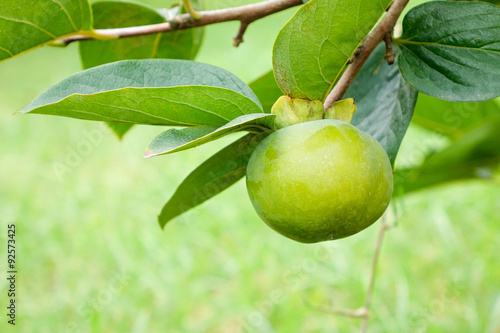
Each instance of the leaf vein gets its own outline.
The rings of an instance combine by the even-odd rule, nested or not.
[[[12,57],[13,55],[13,53],[9,50],[5,48],[1,47],[0,46],[0,50],[2,50],[6,52]]]
[[[467,18],[475,16],[482,16],[480,15],[485,13],[473,13],[475,14],[466,15],[459,17],[455,17],[451,19],[444,21],[441,23],[437,25],[433,26],[428,29],[422,31],[413,36],[409,37],[408,40],[414,39],[414,38],[419,36],[419,35],[423,34],[432,30],[443,26],[444,25],[456,20],[460,20],[461,21],[465,18]]]
[[[62,10],[63,10],[67,17],[70,23],[76,32],[77,31],[79,30],[76,26],[73,20],[70,16],[69,13],[65,7],[57,0],[50,0],[60,6]]]
[[[163,120],[170,121],[170,122],[182,125],[188,125],[195,126],[199,124],[193,124],[185,122],[181,122],[164,117],[145,112],[141,110],[113,105],[110,105],[93,101],[92,103],[102,106],[120,109],[127,110],[131,112],[135,112],[141,114],[155,118],[161,119]]]
[[[430,66],[419,56],[414,52],[408,48],[406,48],[406,49],[417,57],[422,63],[433,71],[439,74],[451,82],[462,86],[468,87],[470,87],[454,80],[443,73]]]
[[[10,18],[2,16],[0,16],[0,19],[4,19],[3,20],[15,22],[29,25],[37,29],[54,39],[58,37],[56,36],[42,28],[32,23],[27,21]]]
[[[500,55],[500,50],[495,50],[476,48],[467,47],[459,46],[454,45],[442,44],[427,42],[417,42],[401,39],[397,40],[396,39],[396,43],[401,45],[404,46],[404,44],[421,45],[435,45],[443,47],[456,48],[470,50],[474,50],[486,52],[499,53]]]
[[[458,35],[471,32],[471,31],[475,31],[480,30],[478,31],[483,31],[486,29],[483,27],[481,28],[469,29],[465,31],[456,32],[449,35],[445,36],[440,39],[436,41],[433,42],[437,44],[447,38]],[[496,29],[500,28],[500,26],[496,27],[487,27],[487,29]]]

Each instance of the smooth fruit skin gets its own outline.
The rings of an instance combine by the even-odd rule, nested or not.
[[[326,119],[302,123],[283,128],[271,134],[257,146],[250,159],[247,170],[247,188],[252,203],[259,216],[273,229],[283,235],[300,242],[311,243],[346,237],[367,228],[382,216],[389,203],[393,188],[393,175],[391,165],[387,155],[382,146],[370,135],[343,121]]]

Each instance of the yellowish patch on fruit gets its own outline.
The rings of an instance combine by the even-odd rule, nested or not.
[[[290,98],[289,96],[281,96],[273,106],[271,112],[271,113],[276,115],[275,126],[278,129],[304,122],[322,119],[324,111],[323,104],[321,101],[317,100],[312,101],[310,100]]]

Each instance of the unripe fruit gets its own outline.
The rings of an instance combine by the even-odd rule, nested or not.
[[[271,228],[285,236],[304,243],[311,243],[346,237],[362,230],[374,223],[385,211],[391,198],[393,186],[393,177],[391,165],[386,153],[380,144],[370,135],[343,121],[326,119],[302,123],[283,128],[273,133],[260,143],[250,158],[247,170],[247,186],[249,195],[253,205],[259,215]]]

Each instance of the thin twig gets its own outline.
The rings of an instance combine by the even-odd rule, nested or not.
[[[395,55],[396,55],[392,48],[392,30],[386,33],[384,37],[384,41],[386,48],[386,53],[384,57],[384,58],[387,62],[389,66],[390,65],[394,64],[395,59]]]
[[[363,308],[366,312],[361,325],[361,333],[365,333],[367,328],[370,312],[371,301],[374,288],[376,273],[377,266],[381,248],[385,232],[389,227],[386,221],[388,212],[386,212],[381,219],[381,223],[378,235],[372,260],[371,270],[369,283],[366,294],[365,302]]]
[[[330,308],[324,305],[316,305],[308,304],[308,307],[314,310],[323,312],[331,314],[339,315],[347,317],[356,318],[362,318],[367,316],[367,312],[365,308],[361,308],[354,310],[345,309],[337,308]]]
[[[354,58],[354,59],[344,72],[341,77],[325,100],[324,105],[325,111],[331,107],[333,103],[341,99],[344,95],[365,62],[376,47],[384,38],[387,32],[392,30],[398,19],[402,11],[407,4],[409,0],[395,0],[387,12],[382,20],[368,36],[367,36],[362,45],[361,51]]]
[[[233,38],[233,44],[236,48],[237,47],[245,40],[243,40],[243,36],[248,26],[248,23],[243,21],[242,21],[240,25],[240,27],[237,34]]]
[[[268,0],[253,4],[216,10],[198,12],[202,17],[198,20],[193,19],[189,13],[178,15],[175,19],[175,23],[168,22],[156,24],[123,28],[103,29],[95,29],[96,36],[76,35],[67,37],[58,41],[59,44],[67,45],[75,41],[79,41],[100,38],[104,39],[129,37],[152,34],[177,30],[183,30],[218,23],[230,21],[236,21],[245,22],[247,25],[259,19],[295,6],[302,5],[303,0]]]
[[[316,305],[306,302],[309,307],[315,310],[337,315],[340,315],[353,318],[362,318],[361,333],[366,333],[370,312],[371,302],[374,289],[376,273],[382,245],[386,230],[393,226],[393,224],[387,224],[389,214],[393,213],[392,207],[391,205],[382,217],[380,227],[377,238],[373,255],[369,280],[364,305],[360,308],[354,310],[338,308],[331,308],[324,305]]]

